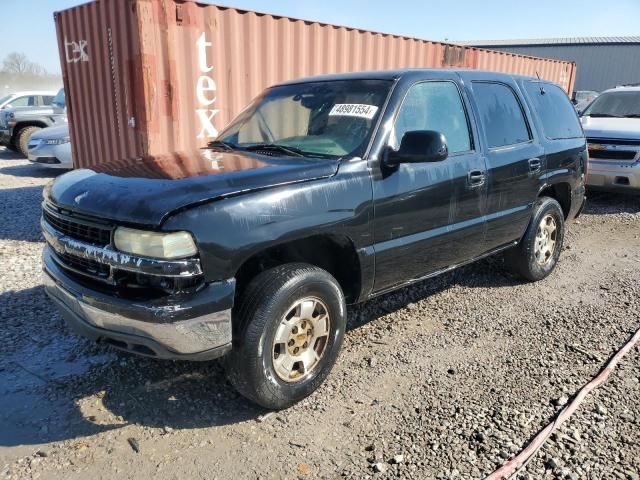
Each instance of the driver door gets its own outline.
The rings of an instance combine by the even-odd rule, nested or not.
[[[375,218],[374,223],[375,254],[376,258],[374,293],[423,277],[472,258],[483,251],[485,231],[484,207],[486,196],[484,159],[477,148],[469,113],[464,100],[463,89],[455,78],[419,82],[410,86],[395,119],[389,142],[390,148],[397,149],[405,132],[419,130],[433,130],[445,134],[450,157],[440,162],[402,163],[395,167],[380,166],[382,172],[374,181]]]

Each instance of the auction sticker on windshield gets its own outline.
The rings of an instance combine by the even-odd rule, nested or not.
[[[368,119],[372,119],[375,115],[378,109],[377,106],[361,104],[335,104],[329,114],[329,116],[344,116],[364,118]]]

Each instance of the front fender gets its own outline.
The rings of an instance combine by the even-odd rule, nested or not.
[[[212,281],[234,277],[239,268],[247,259],[268,248],[292,241],[325,234],[349,237],[359,252],[372,244],[371,221],[373,214],[371,180],[365,162],[361,161],[363,168],[344,168],[334,177],[243,194],[197,206],[171,216],[162,225],[163,230],[186,230],[193,233],[199,248],[204,274],[208,281]]]

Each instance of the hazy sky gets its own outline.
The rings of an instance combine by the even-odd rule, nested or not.
[[[640,0],[616,0],[609,2],[601,0],[458,0],[454,1],[430,0],[224,0],[219,4],[331,23],[434,40],[450,40],[598,36],[640,35]],[[0,60],[13,51],[21,51],[53,73],[60,71],[53,16],[53,12],[86,2],[82,0],[0,0],[3,20],[0,24]]]

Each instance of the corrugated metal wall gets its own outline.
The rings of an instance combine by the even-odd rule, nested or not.
[[[586,90],[601,91],[623,84],[640,83],[640,43],[636,44],[602,45],[585,44],[579,45],[549,45],[513,46],[492,46],[493,49],[524,55],[538,56],[574,62],[577,66],[575,90]]]
[[[56,17],[76,166],[88,166],[120,159],[185,151],[204,146],[255,96],[266,87],[287,80],[316,74],[411,67],[466,67],[542,76],[570,91],[574,66],[570,63],[457,46],[227,8],[180,0],[97,0],[91,3],[58,13]]]

